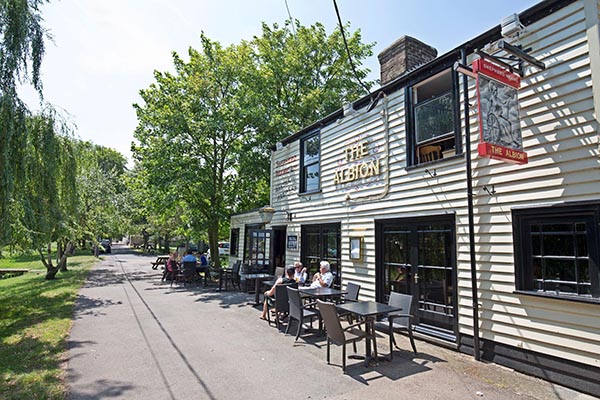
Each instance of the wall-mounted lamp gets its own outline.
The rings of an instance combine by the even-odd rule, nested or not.
[[[259,209],[258,213],[259,213],[261,219],[265,224],[269,224],[272,220],[273,216],[277,212],[272,206],[268,205]],[[281,210],[278,212],[285,212],[286,214],[286,220],[288,221],[292,221],[294,216],[294,214],[286,210]]]
[[[489,194],[490,196],[494,196],[496,193],[494,185],[491,185],[491,189],[486,186],[483,187],[483,190]]]
[[[272,219],[275,212],[274,208],[268,205],[259,209],[258,213],[262,221],[266,224],[270,223]]]

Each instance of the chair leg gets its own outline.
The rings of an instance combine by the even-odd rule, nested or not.
[[[390,354],[390,360],[393,359],[393,345],[395,341],[394,336],[393,337],[394,333],[395,332],[391,331],[389,332],[389,336]]]
[[[287,335],[290,327],[291,326],[292,318],[290,317],[288,321],[287,327],[286,328],[285,335]]]
[[[345,374],[346,368],[346,343],[344,342],[342,350],[342,365],[343,371]]]
[[[353,346],[353,349],[354,353],[357,353],[357,348],[356,341],[354,341],[352,342]]]
[[[329,366],[330,362],[330,340],[328,336],[327,338],[327,363]]]
[[[302,320],[299,320],[298,323],[298,327],[296,336],[295,341],[297,341],[300,335],[300,334],[302,327]]]
[[[408,333],[409,333],[409,337],[412,348],[415,354],[417,354],[416,346],[415,345],[413,336],[412,331],[413,330],[409,330]]]

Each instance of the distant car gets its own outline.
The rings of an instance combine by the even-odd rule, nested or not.
[[[230,253],[230,242],[219,242],[218,244],[219,252],[219,256],[225,255],[229,255]]]
[[[100,242],[101,249],[103,248],[105,253],[111,253],[111,240],[109,239],[102,239]]]

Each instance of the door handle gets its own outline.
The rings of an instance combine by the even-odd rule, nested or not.
[[[414,280],[415,284],[418,284],[419,277],[417,273],[415,273],[414,276]]]

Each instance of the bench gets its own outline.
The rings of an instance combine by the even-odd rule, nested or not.
[[[19,269],[11,268],[9,269],[0,269],[0,276],[4,275],[17,276],[21,275],[30,271],[27,269]]]

